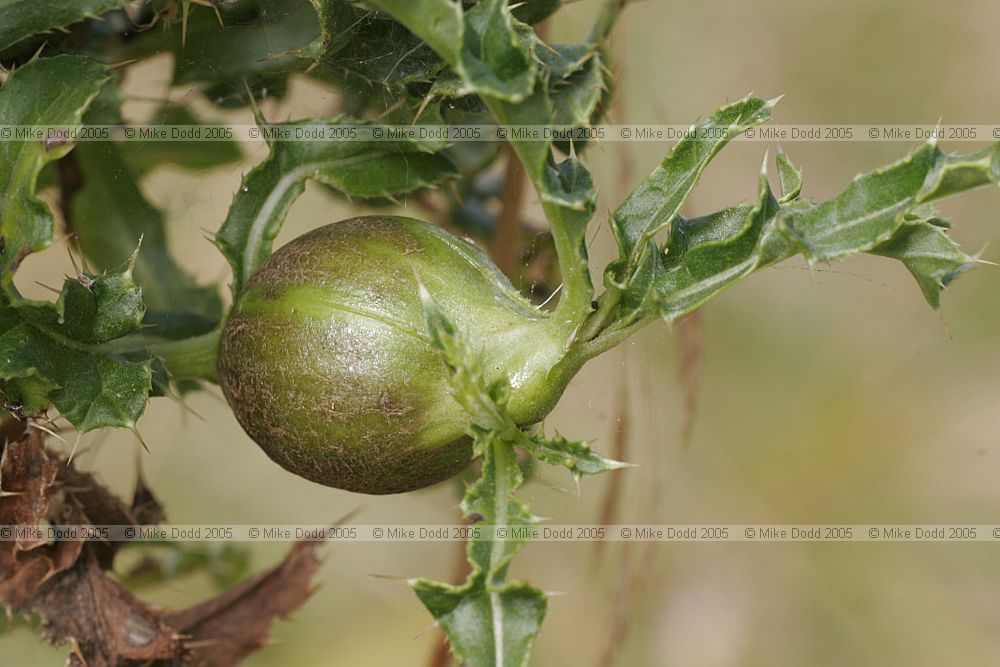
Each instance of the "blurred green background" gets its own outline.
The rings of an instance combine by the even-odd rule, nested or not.
[[[688,445],[680,437],[687,414],[677,333],[657,325],[585,368],[545,426],[611,451],[619,416],[629,423],[626,458],[640,467],[622,471],[616,521],[656,523],[1000,523],[1000,272],[985,266],[962,277],[946,292],[941,316],[926,306],[915,283],[899,263],[864,257],[809,271],[800,259],[760,273],[705,307],[696,417]],[[561,596],[554,597],[534,654],[534,665],[884,665],[995,664],[1000,654],[1000,544],[634,544],[529,544],[511,572]],[[775,111],[776,123],[996,123],[1000,118],[999,2],[988,0],[947,3],[895,0],[837,2],[649,0],[629,6],[614,38],[620,99],[613,122],[685,124],[750,91],[766,96],[787,95]],[[279,469],[244,435],[216,389],[187,399],[199,420],[168,399],[153,401],[139,425],[152,451],[139,457],[149,483],[164,503],[173,523],[325,523],[360,507],[358,522],[453,523],[459,516],[456,483],[402,496],[366,497],[317,486]],[[273,644],[250,659],[248,665],[427,665],[442,637],[407,586],[371,575],[454,577],[459,555],[455,544],[329,544],[319,590],[293,620],[275,626]],[[221,223],[243,171],[264,157],[264,147],[252,145],[244,165],[196,174],[164,166],[143,183],[147,196],[167,210],[173,249],[205,281],[226,280],[225,263],[204,237]],[[837,193],[856,173],[893,161],[911,148],[905,143],[816,143],[787,143],[782,147],[805,172],[805,196],[820,199]],[[597,270],[614,255],[605,215],[664,156],[668,145],[611,143],[592,147],[586,157],[602,193],[591,265]],[[578,497],[568,477],[549,468],[522,492],[534,511],[561,523],[598,523],[612,476],[586,480]],[[765,143],[736,143],[711,166],[687,211],[704,213],[752,196]],[[76,461],[125,495],[133,485],[137,444],[128,432],[85,435]],[[941,207],[956,223],[953,236],[973,252],[1000,236],[1000,190],[976,192]],[[155,106],[142,98],[186,98],[192,91],[168,88],[169,63],[164,55],[132,68],[126,82],[130,117],[145,118]],[[343,218],[357,210],[312,185],[292,211],[278,245],[315,226]],[[284,103],[263,105],[273,120],[335,114],[339,103],[333,90],[297,79]],[[62,664],[66,650],[48,648],[22,627],[2,638],[3,665]],[[550,23],[551,40],[576,40],[585,34],[600,5],[597,0],[569,3]],[[209,577],[199,575],[147,590],[145,596],[167,606],[188,605],[215,592]],[[45,294],[32,283],[71,270],[64,247],[29,257],[17,280],[32,297]],[[252,570],[276,563],[284,545],[253,545]],[[250,122],[249,112],[222,114],[196,102],[204,117]]]

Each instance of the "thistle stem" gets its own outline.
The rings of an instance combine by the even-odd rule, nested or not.
[[[208,333],[183,340],[169,341],[157,344],[153,348],[154,353],[162,359],[169,373],[173,379],[200,379],[214,382],[218,381],[216,366],[220,336],[221,332],[217,329]]]

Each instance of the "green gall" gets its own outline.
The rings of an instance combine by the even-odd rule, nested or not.
[[[242,426],[273,460],[292,472],[319,483],[358,492],[382,494],[415,490],[446,479],[465,468],[472,456],[468,416],[450,392],[449,371],[426,331],[420,296],[422,283],[473,349],[485,372],[511,380],[509,413],[520,424],[536,423],[550,411],[578,366],[564,361],[570,330],[525,300],[484,254],[465,241],[433,225],[404,217],[357,217],[318,228],[285,245],[266,260],[240,293],[221,336],[218,366],[219,384]]]

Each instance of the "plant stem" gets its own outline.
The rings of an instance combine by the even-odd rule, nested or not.
[[[220,335],[220,330],[214,330],[208,333],[198,336],[181,340],[164,342],[154,346],[153,350],[163,361],[172,378],[177,379],[200,379],[214,382],[218,381],[216,365]]]
[[[494,437],[490,445],[494,464],[490,466],[493,477],[494,495],[494,525],[506,527],[508,521],[507,512],[511,491],[508,487],[507,471],[511,463],[509,458],[515,455],[510,442],[499,437]],[[488,573],[490,585],[497,586],[502,585],[504,577],[500,567],[505,551],[505,539],[497,536],[492,543]]]
[[[582,342],[590,341],[596,337],[613,321],[613,317],[620,298],[621,290],[613,286],[608,288],[598,299],[598,308],[586,320],[577,337]]]
[[[587,40],[598,45],[606,40],[610,34],[621,13],[630,0],[607,0],[602,8]]]
[[[489,467],[493,476],[494,494],[494,526],[507,526],[508,520],[507,513],[511,489],[508,489],[508,471],[511,464],[510,457],[514,456],[513,448],[509,442],[499,437],[493,437],[490,446],[494,464]],[[491,545],[489,565],[486,575],[487,592],[489,592],[494,638],[502,638],[504,625],[503,607],[498,590],[504,583],[506,567],[502,565],[506,548],[506,539],[496,535]],[[505,664],[503,641],[495,641],[495,664],[501,666]]]

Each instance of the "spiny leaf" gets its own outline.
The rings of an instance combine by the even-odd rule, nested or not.
[[[432,94],[451,96],[479,94],[502,125],[542,125],[550,123],[552,118],[551,100],[543,86],[536,86],[538,63],[534,56],[537,41],[530,28],[512,17],[505,0],[486,0],[463,12],[462,4],[451,0],[373,0],[370,4],[384,11],[429,45],[451,68],[432,90]],[[550,141],[514,141],[514,145],[529,175],[535,183],[542,179],[544,166],[550,151]]]
[[[582,475],[592,475],[627,467],[627,464],[607,458],[592,450],[586,442],[580,441],[571,441],[559,435],[550,438],[540,435],[526,435],[518,441],[520,445],[534,456],[548,464],[566,467],[577,481]]]
[[[460,586],[423,579],[413,579],[410,583],[418,597],[449,637],[452,651],[470,667],[521,667],[528,664],[531,649],[540,630],[547,608],[547,601],[543,592],[527,583],[513,582],[493,590],[487,590],[480,575]]]
[[[426,327],[430,335],[432,345],[438,350],[449,371],[449,379],[453,396],[469,415],[473,424],[483,429],[508,434],[519,429],[506,412],[506,405],[510,387],[503,382],[489,384],[475,355],[437,303],[424,286],[420,283],[419,290]]]
[[[333,55],[347,44],[357,27],[360,12],[350,3],[345,0],[310,0],[319,20],[320,35],[306,46],[296,52],[296,55],[318,61],[322,58],[327,58]]]
[[[802,183],[801,172],[780,152],[777,160],[783,195],[778,201],[772,193],[762,167],[758,203],[733,206],[710,215],[686,219],[678,217],[679,205],[695,182],[705,160],[694,160],[694,168],[676,170],[678,186],[660,187],[669,182],[666,168],[679,153],[680,144],[646,182],[638,187],[613,217],[623,255],[605,269],[605,283],[619,295],[615,320],[625,326],[653,310],[669,321],[692,311],[712,297],[757,270],[801,253],[811,262],[831,260],[863,252],[899,259],[911,271],[930,305],[939,308],[941,290],[959,273],[971,267],[974,261],[947,237],[945,227],[927,202],[980,186],[1000,183],[1000,143],[971,154],[945,154],[931,141],[895,164],[857,177],[841,194],[817,206],[799,198]],[[721,109],[704,125],[720,127],[719,116],[734,115],[745,120],[731,121],[743,127],[750,116],[759,121],[769,115],[771,103],[748,100]],[[658,226],[642,224],[659,218],[672,228],[662,253],[647,232]],[[690,146],[683,151],[707,158],[715,148]],[[645,250],[630,245],[630,239],[644,239]],[[732,109],[749,103],[756,111],[744,112]],[[630,272],[627,257],[640,258]],[[625,224],[616,218],[628,212]],[[643,230],[641,236],[627,229]],[[674,200],[678,206],[664,206]]]
[[[359,18],[354,26],[352,39],[336,53],[324,56],[317,69],[318,73],[338,79],[342,87],[353,88],[366,87],[370,95],[384,101],[389,93],[389,105],[397,98],[411,96],[413,84],[432,84],[445,66],[444,61],[423,41],[397,22],[381,15],[372,13]]]
[[[515,18],[528,24],[535,24],[543,20],[558,10],[562,3],[562,0],[509,0],[508,4],[510,4],[512,13]]]
[[[144,410],[151,387],[151,354],[141,345],[129,347],[117,345],[124,337],[138,334],[144,310],[139,289],[128,272],[67,279],[58,303],[12,301],[6,296],[0,297],[0,396],[8,407],[16,405],[19,411],[33,416],[53,405],[81,432],[107,427],[132,427]]]
[[[928,303],[935,308],[940,308],[940,292],[962,272],[973,267],[975,259],[966,254],[947,234],[945,227],[935,220],[905,221],[889,240],[870,250],[871,254],[889,257],[901,261],[916,279]]]
[[[450,0],[372,0],[369,4],[388,13],[428,44],[449,63],[454,65],[460,62],[464,29],[464,21],[461,3]]]
[[[526,584],[506,582],[508,563],[527,540],[526,529],[539,521],[513,494],[524,480],[512,446],[517,444],[547,463],[566,466],[576,476],[601,472],[622,466],[593,452],[586,444],[524,433],[506,411],[510,385],[506,377],[489,383],[476,356],[429,292],[421,285],[420,291],[425,321],[432,345],[439,351],[450,373],[453,395],[470,415],[474,454],[483,458],[481,478],[468,487],[462,506],[466,517],[483,524],[504,529],[505,533],[474,535],[467,548],[472,571],[464,584],[458,586],[416,578],[410,582],[415,592],[449,636],[453,652],[472,667],[526,664],[547,607],[543,592]]]
[[[551,125],[557,112],[553,104],[551,87],[565,82],[562,78],[549,76],[541,65],[547,46],[542,44],[531,28],[513,17],[505,0],[483,0],[463,12],[462,4],[448,0],[374,0],[370,3],[386,12],[431,46],[450,67],[432,88],[431,95],[449,95],[478,94],[501,125]],[[559,175],[554,179],[551,165],[552,141],[548,138],[514,136],[511,143],[542,200],[544,210],[549,221],[563,274],[563,292],[557,307],[560,316],[581,319],[590,309],[593,290],[587,265],[587,253],[582,238],[589,216],[586,208],[578,205],[596,198],[589,178],[573,177],[573,192],[567,192],[564,179]],[[592,105],[582,88],[569,88],[557,111],[564,117],[578,116]],[[568,76],[588,63],[579,52],[566,47],[555,62],[562,73]],[[584,51],[595,52],[598,45],[591,40],[584,45]],[[575,160],[569,163],[578,175],[586,170]],[[597,41],[606,36],[607,30],[601,29]],[[590,81],[584,71],[583,81]]]
[[[791,201],[798,197],[801,191],[803,180],[801,170],[793,164],[782,150],[779,150],[776,160],[782,192],[782,197],[778,200],[782,203],[786,203]]]
[[[727,287],[753,272],[762,264],[784,257],[786,243],[770,228],[779,208],[771,191],[763,168],[759,178],[759,197],[756,205],[740,205],[708,216],[676,220],[667,243],[667,254],[656,259],[663,267],[654,284],[661,315],[668,320],[673,320],[691,311]]]
[[[621,258],[626,260],[626,272],[636,269],[649,241],[656,233],[670,225],[680,213],[681,208],[696,185],[702,173],[714,156],[732,139],[745,131],[768,120],[776,100],[768,101],[758,98],[748,97],[721,108],[708,119],[690,128],[688,135],[679,141],[664,160],[625,200],[612,215],[611,226],[619,246]]]
[[[482,458],[483,470],[480,478],[468,487],[462,502],[462,508],[466,517],[485,517],[477,523],[514,528],[536,525],[539,521],[514,494],[523,482],[523,476],[510,442],[495,432],[483,429],[473,429],[474,449]],[[502,583],[508,566],[516,552],[527,543],[527,539],[515,531],[509,531],[506,536],[498,535],[496,540],[492,535],[469,541],[468,552],[470,563],[486,574],[486,583],[492,585]]]
[[[599,50],[590,43],[553,45],[548,48],[537,48],[536,53],[545,65],[549,81],[548,85],[553,107],[553,123],[558,126],[588,126],[603,96],[604,88],[603,64]]]
[[[308,58],[300,57],[307,52],[311,55],[324,40],[314,7],[307,2],[292,3],[259,1],[255,2],[217,3],[212,7],[192,6],[186,24],[186,32],[178,27],[143,39],[135,48],[118,54],[121,58],[145,56],[170,51],[174,56],[173,85],[198,84],[211,102],[224,107],[243,106],[251,102],[245,91],[245,81],[256,95],[282,96],[287,87],[287,78],[291,72],[304,70],[310,64]],[[224,21],[220,26],[217,11]]]
[[[51,240],[53,232],[53,217],[48,207],[35,196],[36,181],[39,173],[46,164],[66,155],[73,146],[67,143],[51,143],[31,139],[22,141],[0,141],[0,181],[6,185],[4,195],[0,200],[0,288],[10,291],[14,271],[25,255],[46,247]],[[5,125],[24,125],[74,126],[79,124],[83,113],[107,79],[105,67],[78,56],[61,55],[51,58],[35,59],[13,73],[0,90],[0,119]]]
[[[526,664],[546,610],[546,598],[540,590],[522,582],[505,582],[506,571],[512,557],[527,541],[516,529],[529,527],[538,521],[513,494],[524,480],[510,444],[491,431],[477,430],[473,434],[477,442],[475,449],[483,454],[482,478],[468,487],[463,503],[465,515],[487,525],[506,528],[507,534],[482,535],[469,541],[467,552],[472,571],[464,584],[458,586],[422,579],[409,581],[418,597],[448,634],[453,652],[472,667],[520,666]]]
[[[169,251],[163,216],[144,196],[121,152],[122,145],[112,142],[89,142],[78,146],[76,155],[84,178],[84,185],[73,200],[73,221],[80,247],[93,265],[102,270],[118,269],[135,253],[133,273],[143,292],[143,298],[148,308],[145,322],[156,326],[150,333],[162,337],[176,337],[204,333],[217,325],[222,310],[221,299],[215,287],[197,285],[192,277],[181,268]]]
[[[920,204],[984,185],[1000,183],[1000,143],[981,151],[969,154],[946,154],[933,142],[928,142],[897,163],[859,176],[839,195],[812,208],[790,210],[782,214],[778,222],[783,231],[797,242],[810,262],[828,261],[856,253],[869,251],[878,245],[889,240],[905,219],[906,215]]]
[[[796,199],[783,205],[774,199],[763,170],[760,177],[760,197],[756,205],[738,205],[704,217],[676,220],[667,241],[667,255],[658,258],[649,283],[641,287],[655,291],[661,315],[669,321],[682,316],[755,271],[801,253],[815,262],[817,247],[828,250],[822,257],[842,257],[862,252],[897,259],[912,273],[930,306],[940,308],[940,292],[960,273],[972,267],[975,261],[946,235],[947,224],[938,217],[931,206],[916,202],[958,191],[959,184],[973,188],[989,182],[990,171],[980,167],[992,159],[994,147],[969,156],[940,154],[934,145],[926,145],[908,158],[885,169],[861,176],[842,194],[819,205]],[[942,174],[942,169],[953,175],[964,173],[962,179]],[[789,228],[788,220],[798,221],[801,226]]]
[[[966,154],[945,154],[939,151],[936,163],[918,197],[918,202],[929,202],[982,186],[1000,184],[1000,143],[995,143],[990,146],[977,152]]]
[[[3,50],[29,37],[55,29],[58,29],[88,18],[96,17],[110,10],[125,6],[133,0],[8,0],[0,6],[0,50]]]
[[[238,294],[244,283],[271,252],[271,245],[291,205],[303,191],[308,178],[332,187],[350,197],[391,197],[442,182],[454,174],[452,163],[443,155],[431,153],[424,145],[413,141],[384,141],[339,139],[300,141],[277,138],[272,142],[270,155],[246,175],[233,201],[226,219],[216,237],[216,243],[233,267],[233,293]],[[305,120],[282,124],[280,131],[293,133],[305,126],[318,126],[332,138],[338,125],[360,125],[364,121],[340,117],[332,120]]]

